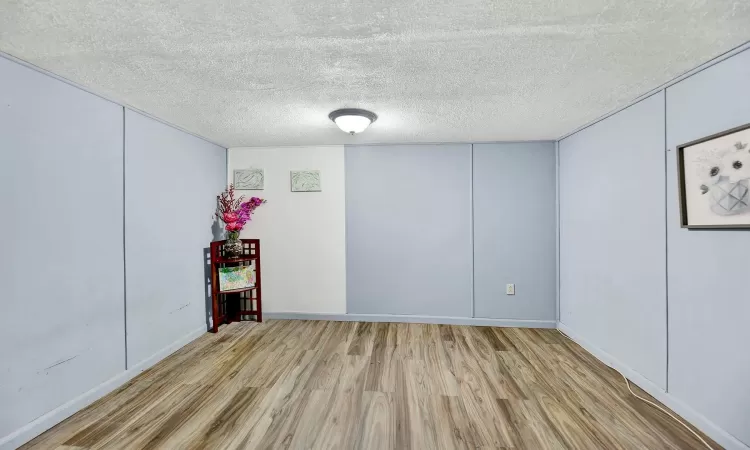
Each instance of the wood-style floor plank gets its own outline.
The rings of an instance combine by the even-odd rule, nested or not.
[[[217,334],[206,334],[124,385],[22,447],[26,449],[376,449],[543,449],[702,449],[701,442],[665,414],[632,397],[619,374],[553,330],[455,326],[448,325],[277,320],[263,323],[240,322],[225,327]],[[639,395],[649,396],[634,386]]]

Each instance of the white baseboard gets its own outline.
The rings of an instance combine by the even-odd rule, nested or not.
[[[11,450],[15,449],[51,428],[77,412],[118,388],[157,363],[203,334],[207,332],[206,325],[199,327],[156,353],[150,357],[77,397],[38,418],[10,434],[0,439],[0,450]]]
[[[275,312],[273,313],[264,313],[264,318],[271,319],[316,320],[343,321],[374,322],[424,323],[429,324],[465,325],[482,326],[533,328],[556,328],[557,324],[555,320],[536,320],[502,319],[472,318],[433,316],[407,315],[350,314],[303,313],[299,312]]]
[[[558,329],[564,333],[586,350],[602,362],[625,375],[628,379],[704,433],[727,450],[750,450],[750,448],[735,437],[693,409],[671,394],[663,390],[653,383],[621,362],[611,355],[583,338],[574,331],[562,323],[558,323]]]

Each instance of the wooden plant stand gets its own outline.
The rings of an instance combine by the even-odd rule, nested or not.
[[[211,331],[216,333],[221,324],[239,321],[248,316],[255,316],[258,322],[262,322],[261,286],[260,244],[259,239],[241,239],[243,246],[243,253],[240,257],[232,258],[226,256],[223,247],[225,240],[212,242],[210,246],[212,303],[212,313],[213,323]],[[219,288],[219,278],[218,271],[220,267],[242,266],[245,265],[252,266],[255,271],[256,282],[254,287],[221,292]]]

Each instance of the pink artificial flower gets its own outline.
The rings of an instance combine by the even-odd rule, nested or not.
[[[225,212],[223,216],[223,221],[227,224],[232,223],[237,221],[237,214],[236,214],[232,212]]]
[[[238,218],[236,222],[243,228],[246,223],[246,222],[250,220],[250,213],[248,210],[241,208],[238,214],[237,213]]]
[[[236,222],[228,222],[225,227],[226,231],[231,232],[239,231],[241,230],[241,226]]]

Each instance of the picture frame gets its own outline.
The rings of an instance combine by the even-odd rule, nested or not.
[[[320,192],[322,191],[320,170],[294,170],[290,172],[290,182],[291,192]]]
[[[249,168],[245,169],[235,169],[233,173],[233,182],[236,190],[264,190],[264,169],[260,168]]]
[[[683,229],[750,229],[750,123],[676,146],[680,224]]]
[[[241,266],[218,267],[219,291],[223,293],[240,290],[254,287],[256,282],[256,273],[252,266],[248,265],[239,265]]]

